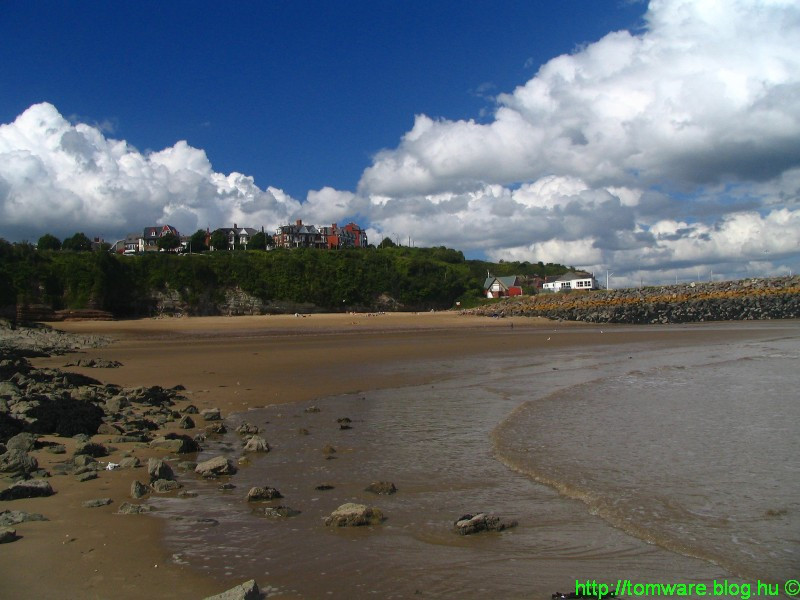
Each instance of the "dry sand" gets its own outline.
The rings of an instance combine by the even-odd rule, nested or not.
[[[532,347],[653,342],[668,344],[696,336],[707,338],[710,332],[701,327],[652,328],[604,326],[602,335],[599,328],[527,318],[509,319],[464,316],[454,313],[362,315],[358,314],[158,319],[132,321],[59,323],[52,326],[71,332],[107,335],[115,340],[109,347],[87,350],[82,356],[122,361],[119,369],[69,368],[103,381],[124,386],[185,385],[186,396],[200,409],[218,406],[224,415],[274,403],[306,401],[341,393],[422,383],[443,375],[425,369],[425,359],[523,351]],[[57,493],[54,497],[4,502],[0,510],[13,509],[43,513],[50,521],[25,523],[15,526],[22,539],[0,547],[0,590],[4,598],[199,598],[222,591],[231,585],[174,564],[161,546],[161,521],[148,515],[115,515],[118,505],[128,500],[132,479],[146,480],[147,474],[139,469],[102,472],[97,480],[79,483],[71,476],[55,476],[50,480]],[[160,452],[134,444],[117,444],[118,452],[103,460],[118,462],[123,451],[131,452],[145,461]],[[33,360],[35,366],[61,367],[74,356],[61,356]],[[113,505],[90,509],[80,506],[85,499],[112,497]],[[43,467],[65,457],[35,452]],[[71,456],[71,440],[46,438],[68,444],[67,456]],[[737,335],[732,331],[715,331],[713,335]],[[108,436],[96,436],[96,441],[105,442]]]

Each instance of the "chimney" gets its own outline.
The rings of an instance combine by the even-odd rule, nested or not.
[[[297,219],[296,221],[296,225],[297,227],[301,227],[302,225],[302,221],[301,219]]]
[[[238,229],[238,226],[235,222],[234,225],[234,229]]]

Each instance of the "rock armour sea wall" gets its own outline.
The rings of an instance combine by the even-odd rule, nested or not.
[[[464,312],[470,314],[504,317],[519,316],[543,317],[551,319],[600,323],[655,324],[713,321],[800,318],[800,276],[793,276],[723,282],[686,284],[670,286],[544,294],[509,299]]]

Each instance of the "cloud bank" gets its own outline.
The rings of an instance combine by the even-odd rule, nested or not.
[[[180,141],[162,151],[143,154],[125,142],[106,138],[98,128],[80,123],[72,126],[51,104],[41,103],[30,107],[12,123],[0,127],[0,235],[13,239],[28,237],[35,241],[44,231],[64,236],[79,230],[91,235],[105,235],[107,239],[154,224],[169,223],[190,234],[199,228],[258,224],[274,228],[299,210],[301,204],[276,188],[259,189],[251,177],[238,173],[226,175],[214,172],[205,152]]]
[[[302,203],[271,187],[261,190],[249,176],[214,172],[204,152],[183,143],[146,155],[86,124],[70,124],[49,104],[34,105],[0,131],[0,235],[17,239],[49,231],[66,235],[80,228],[100,233],[134,230],[145,224],[169,222],[184,231],[235,223],[272,228],[295,217],[321,224],[357,216],[368,223],[373,238],[387,236],[421,245],[447,245],[492,258],[564,263],[601,272],[614,271],[619,284],[702,277],[770,274],[800,267],[800,8],[794,0],[651,0],[641,32],[619,31],[542,65],[534,77],[511,92],[496,96],[496,111],[487,122],[418,116],[396,148],[380,151],[365,170],[356,190],[313,189]]]
[[[800,164],[800,6],[790,1],[652,0],[641,35],[616,31],[572,54],[557,57],[542,66],[534,77],[510,93],[499,95],[491,122],[437,120],[420,114],[397,148],[380,152],[361,178],[359,191],[373,200],[374,212],[385,231],[421,231],[414,221],[424,218],[420,243],[440,242],[483,249],[491,258],[565,263],[620,274],[628,284],[671,277],[695,277],[701,265],[706,277],[712,271],[730,276],[780,271],[798,263]]]

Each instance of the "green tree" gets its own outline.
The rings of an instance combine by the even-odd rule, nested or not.
[[[379,245],[378,247],[381,248],[391,248],[396,247],[396,245],[389,237],[385,237]]]
[[[205,242],[206,236],[206,231],[199,229],[190,237],[190,248],[191,252],[204,252],[208,250],[208,247]]]
[[[173,250],[181,246],[180,240],[174,233],[169,232],[158,238],[157,243],[158,248],[163,251],[169,251]]]
[[[47,233],[40,237],[37,243],[37,248],[40,250],[60,250],[62,246],[61,241],[56,237],[48,233]]]
[[[228,237],[223,231],[218,229],[212,233],[211,238],[211,245],[215,251],[224,250],[228,250]]]
[[[266,250],[271,241],[270,237],[263,232],[258,232],[250,238],[247,247],[248,250]]]
[[[85,251],[91,251],[92,247],[91,241],[83,232],[78,232],[63,241],[62,245],[62,249],[78,252]]]

